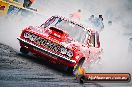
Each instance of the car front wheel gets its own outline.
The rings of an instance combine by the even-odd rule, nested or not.
[[[68,73],[74,74],[78,69],[79,67],[83,65],[85,59],[81,59],[74,67],[70,67],[67,69]]]
[[[28,54],[28,52],[25,48],[21,47],[20,50],[20,52],[24,54]]]

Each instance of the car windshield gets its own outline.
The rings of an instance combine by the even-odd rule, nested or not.
[[[66,31],[67,33],[68,31],[69,36],[73,39],[77,41],[82,43],[87,44],[87,38],[89,33],[88,32],[86,29],[78,24],[73,23],[75,22],[70,21],[57,17],[53,17],[51,18],[43,24],[40,26],[45,28],[48,27],[53,27],[53,26]]]

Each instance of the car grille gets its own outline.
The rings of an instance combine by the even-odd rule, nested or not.
[[[26,38],[27,39],[36,43],[36,44],[44,46],[46,49],[50,49],[52,51],[59,52],[60,54],[61,48],[63,46],[57,45],[59,44],[54,43],[51,41],[44,38],[42,38],[33,34],[29,33],[25,33],[25,35],[24,35]]]
[[[17,38],[20,42],[24,42],[25,46],[28,45],[26,46],[30,47],[35,50],[38,51],[43,54],[53,58],[59,58],[67,61],[72,63],[76,63],[76,61],[74,60],[72,60],[68,57],[64,55],[55,53],[40,47],[34,44],[29,42],[29,41],[19,38]]]
[[[36,38],[37,39],[33,42],[35,42],[40,45],[41,45],[48,49],[52,50],[56,52],[60,52],[60,50],[61,46],[50,41],[46,39],[40,37]]]

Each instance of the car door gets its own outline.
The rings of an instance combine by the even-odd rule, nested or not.
[[[93,32],[91,36],[90,43],[90,48],[89,46],[90,54],[90,59],[91,63],[96,62],[101,58],[102,49],[100,47],[99,34],[98,32]]]

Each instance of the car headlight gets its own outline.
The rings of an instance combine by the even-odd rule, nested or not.
[[[24,33],[24,37],[30,39],[31,41],[35,41],[37,37],[36,35],[26,32]]]
[[[68,50],[66,54],[67,56],[72,57],[73,56],[73,52],[70,50]]]
[[[61,52],[62,54],[66,54],[67,53],[67,49],[65,48],[61,48]]]
[[[30,38],[30,33],[26,32],[24,34],[25,39],[26,38]]]

